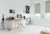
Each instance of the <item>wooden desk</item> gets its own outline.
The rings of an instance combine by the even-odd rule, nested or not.
[[[41,31],[41,34],[50,34],[50,32],[47,32]]]
[[[21,22],[21,19],[13,19],[9,20],[5,20],[6,25],[11,25],[13,28],[18,26],[16,25]]]

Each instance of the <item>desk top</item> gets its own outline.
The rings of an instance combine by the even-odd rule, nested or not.
[[[7,19],[9,20],[5,20],[8,21],[20,21],[22,19]]]

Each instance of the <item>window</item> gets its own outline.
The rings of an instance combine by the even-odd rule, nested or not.
[[[46,19],[50,19],[50,1],[45,1],[46,8],[45,17]]]
[[[38,4],[35,4],[35,13],[36,17],[40,17],[40,3],[36,3]]]
[[[46,5],[46,13],[50,13],[50,1],[45,1]]]

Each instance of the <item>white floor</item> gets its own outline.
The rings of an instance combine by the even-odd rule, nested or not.
[[[28,25],[27,27],[23,28],[19,29],[21,28],[14,29],[16,30],[8,31],[0,31],[0,34],[40,34],[40,32],[45,30],[50,31],[50,28],[40,26],[36,25]]]

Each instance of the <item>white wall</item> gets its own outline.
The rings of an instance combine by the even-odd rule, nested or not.
[[[3,12],[5,16],[6,17],[10,15],[9,13],[9,9],[15,9],[16,13],[15,15],[18,13],[22,13],[23,11],[24,9],[25,11],[25,5],[30,5],[30,0],[0,0],[0,17],[1,17]],[[0,19],[1,21],[1,18]]]
[[[0,0],[0,21],[2,17],[2,13],[4,13],[5,9],[5,5],[3,0]]]
[[[31,9],[30,7],[31,15],[31,21],[34,25],[35,21],[35,16],[36,18],[35,13],[35,4],[40,2],[38,1],[40,0],[31,0],[30,3]]]
[[[47,19],[46,18],[48,16],[44,16],[46,15],[45,12],[46,11],[45,7],[46,9],[45,2],[44,0],[32,0],[31,3],[31,8],[32,10],[30,11],[34,13],[31,13],[32,17],[31,15],[32,19],[32,23],[36,25],[48,26],[50,26],[50,18],[49,20]],[[35,19],[35,4],[39,2],[40,4],[40,12],[41,18],[37,18],[37,16]],[[42,18],[42,16],[46,17],[43,19]],[[47,15],[49,16],[48,13]]]
[[[17,13],[22,13],[23,11],[21,10],[25,10],[25,5],[30,5],[30,0],[0,0],[0,23],[1,21],[3,12],[5,17],[5,18],[11,15],[13,14],[11,14],[9,13],[9,9],[15,9],[16,13],[15,13],[15,17]],[[1,27],[1,23],[0,25]],[[14,15],[13,15],[13,16],[14,16]]]
[[[25,5],[30,5],[30,0],[5,0],[5,5],[7,6],[7,10],[6,8],[7,12],[9,9],[15,9],[17,15],[17,13],[22,13],[23,11],[21,10],[25,10]]]

